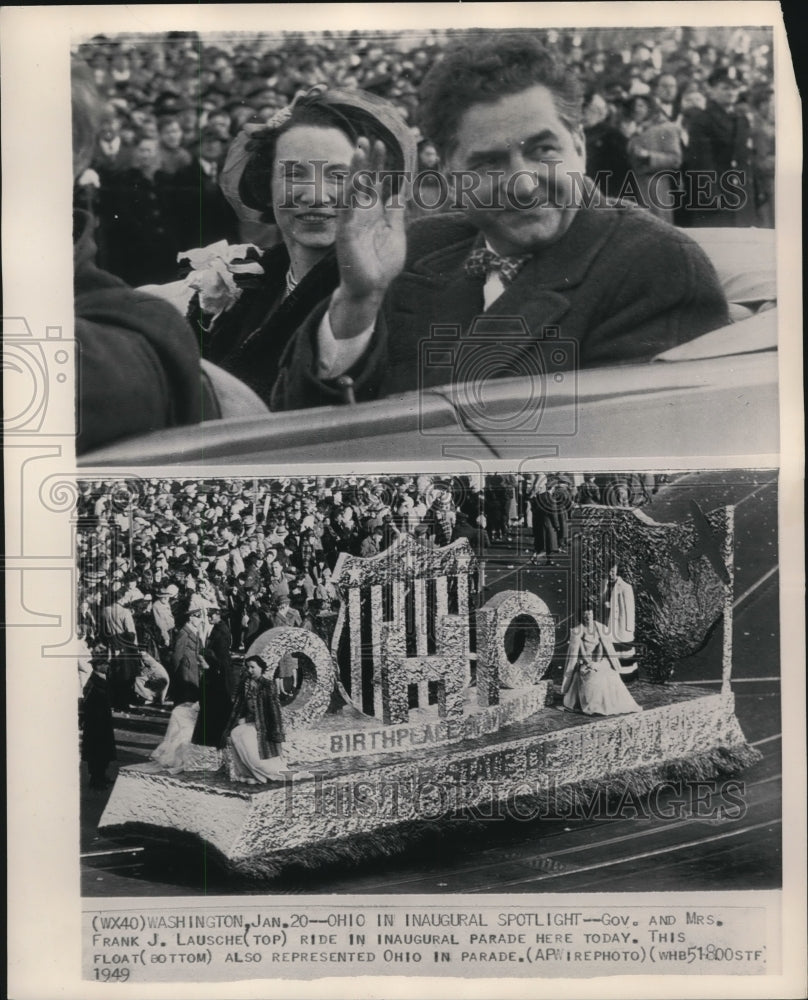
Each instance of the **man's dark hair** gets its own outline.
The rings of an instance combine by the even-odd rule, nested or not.
[[[433,141],[442,157],[451,152],[462,115],[472,106],[481,103],[494,103],[503,97],[519,93],[536,85],[542,85],[552,93],[559,118],[571,132],[581,124],[582,85],[576,74],[568,69],[562,61],[529,34],[517,33],[502,35],[487,32],[455,43],[447,49],[444,58],[432,68],[421,85],[421,131]]]

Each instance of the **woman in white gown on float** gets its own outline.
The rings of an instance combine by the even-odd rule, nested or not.
[[[578,710],[589,715],[616,715],[637,712],[642,710],[630,693],[620,677],[618,660],[606,628],[603,624],[595,620],[592,608],[586,608],[583,613],[582,623],[571,630],[570,642],[562,684],[563,705],[570,710]]]

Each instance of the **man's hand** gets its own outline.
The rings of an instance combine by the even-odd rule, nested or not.
[[[405,211],[403,198],[386,198],[386,186],[381,177],[385,161],[385,148],[382,142],[375,142],[372,149],[367,138],[360,138],[350,164],[351,174],[346,188],[347,203],[337,216],[336,246],[340,275],[340,285],[332,297],[329,316],[335,339],[345,339],[355,336],[372,324],[388,286],[403,268],[406,254]]]

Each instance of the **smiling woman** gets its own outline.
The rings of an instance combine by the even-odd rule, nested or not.
[[[238,256],[229,262],[226,279],[235,286],[224,298],[200,276],[188,316],[198,336],[203,356],[249,384],[268,404],[282,354],[292,335],[319,301],[327,300],[340,281],[334,248],[337,212],[358,139],[384,142],[389,170],[403,171],[412,167],[415,142],[403,120],[388,102],[363,92],[315,89],[275,115],[264,127],[247,126],[231,147],[221,178],[222,190],[242,218],[276,224],[284,242],[265,251],[248,246],[240,265]]]

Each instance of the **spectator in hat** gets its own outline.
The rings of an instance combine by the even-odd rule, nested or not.
[[[230,688],[232,684],[231,672],[230,629],[222,618],[220,607],[209,607],[208,612],[212,626],[204,651],[199,690],[199,710],[191,742],[200,745],[215,747],[220,744],[232,707],[232,698]]]
[[[224,109],[213,110],[207,117],[206,122],[206,128],[210,129],[212,134],[224,143],[228,143],[232,137],[231,126],[232,124],[230,114]]]
[[[586,474],[583,481],[578,487],[576,495],[576,502],[580,505],[593,505],[600,504],[601,500],[601,492],[593,474]]]
[[[372,529],[370,534],[362,541],[359,554],[364,558],[370,558],[377,555],[382,551],[381,548],[383,533],[381,526],[377,526]]]
[[[108,214],[103,220],[109,269],[132,286],[164,283],[177,277],[177,253],[180,248],[177,232],[170,175],[162,168],[159,141],[141,133],[134,146],[132,167],[121,172],[107,199]]]
[[[138,591],[140,595],[131,599],[131,606],[135,623],[137,642],[140,649],[145,650],[152,656],[159,659],[162,640],[162,636],[154,620],[152,610],[153,602],[150,594],[142,594]]]
[[[672,223],[676,201],[674,194],[678,185],[678,171],[682,164],[682,150],[680,130],[677,125],[661,114],[651,96],[636,95],[628,99],[627,110],[636,127],[628,141],[627,152],[636,185],[636,195],[639,204],[658,217]]]
[[[705,109],[691,119],[688,128],[689,138],[683,164],[683,173],[689,200],[685,217],[688,225],[696,227],[745,227],[753,224],[755,213],[752,165],[752,141],[748,118],[735,108],[742,85],[734,68],[719,67],[708,76],[709,97]],[[714,182],[708,189],[695,181],[698,175],[713,178]]]
[[[317,533],[313,528],[316,518],[312,515],[304,520],[310,520],[313,529],[308,530],[303,534],[299,548],[299,564],[304,573],[312,574],[317,561],[318,551],[322,551],[321,546]]]
[[[269,576],[267,586],[268,591],[272,598],[277,601],[280,598],[289,598],[289,581],[284,571],[282,563],[276,559],[269,564]]]
[[[273,620],[273,627],[301,627],[302,623],[301,617],[298,611],[291,606],[291,601],[289,595],[281,595],[276,598],[274,603],[276,608]]]
[[[119,585],[114,594],[114,601],[104,609],[102,615],[102,635],[109,646],[110,666],[108,672],[108,686],[112,708],[123,712],[128,708],[133,694],[133,684],[139,669],[139,661],[137,655],[137,636],[134,617],[123,585]]]
[[[190,162],[177,168],[172,175],[175,200],[176,231],[180,250],[207,245],[223,240],[234,241],[238,240],[238,220],[234,211],[223,195],[218,183],[218,178],[226,148],[226,142],[215,129],[206,126],[202,130],[197,147],[191,150]]]
[[[401,534],[400,529],[395,525],[393,516],[390,512],[383,516],[382,532],[381,549],[384,550],[390,547]]]
[[[231,636],[231,648],[235,650],[243,648],[244,619],[247,612],[247,595],[243,588],[243,578],[228,576],[228,583],[223,611],[223,618],[229,625]]]
[[[91,654],[92,673],[83,690],[82,709],[82,740],[81,755],[88,767],[90,788],[98,790],[106,788],[110,783],[106,773],[108,765],[116,758],[116,749],[111,702],[108,685],[109,656],[106,647],[98,645]]]
[[[484,500],[484,509],[488,536],[492,543],[504,541],[508,532],[508,495],[505,481],[499,473],[486,477]]]
[[[652,85],[652,93],[659,114],[671,122],[675,122],[679,114],[679,84],[675,75],[669,71],[658,74]]]
[[[169,175],[174,175],[181,169],[188,167],[191,163],[191,157],[188,151],[183,148],[183,131],[178,117],[173,114],[166,114],[158,120],[158,132],[159,144],[158,149],[159,169]],[[168,110],[165,104],[161,110]]]
[[[174,699],[177,704],[198,702],[201,676],[204,667],[202,633],[204,626],[202,608],[195,608],[188,611],[186,619],[176,636],[172,652],[172,683],[174,694]]]
[[[539,472],[535,477],[528,494],[532,520],[533,542],[533,551],[530,562],[538,563],[544,555],[547,560],[547,565],[553,565],[552,557],[560,551],[560,540],[561,524],[559,516],[558,504],[550,489],[548,475]]]
[[[290,586],[290,597],[293,607],[300,611],[306,608],[308,602],[314,595],[315,585],[310,573],[301,569],[297,569]]]

